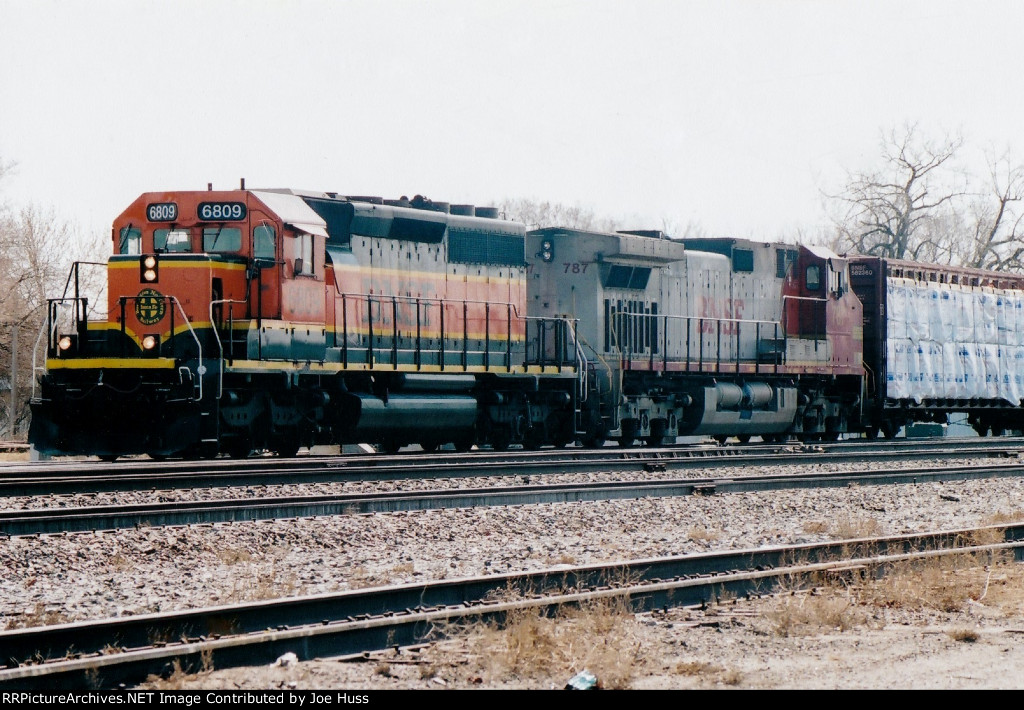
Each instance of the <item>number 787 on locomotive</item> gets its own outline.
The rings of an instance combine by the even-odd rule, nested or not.
[[[914,386],[915,363],[890,356],[917,346],[904,322],[895,326],[883,316],[886,302],[912,302],[940,270],[924,273],[901,263],[842,258],[822,248],[729,239],[674,240],[652,231],[606,233],[552,227],[528,232],[523,225],[500,218],[496,209],[412,199],[391,200],[289,190],[237,190],[146,193],[114,220],[106,278],[106,312],[77,287],[86,264],[74,264],[64,295],[50,300],[39,342],[30,441],[46,453],[205,457],[270,450],[286,456],[316,444],[372,443],[387,451],[415,443],[428,450],[450,443],[457,448],[617,443],[658,445],[681,436],[834,438],[845,432],[889,432],[914,419],[932,420],[955,408],[969,408],[976,421],[999,428],[1019,405],[994,392],[951,392]],[[953,286],[948,274],[938,281],[964,297],[981,297],[966,280]],[[988,291],[1010,292],[1020,284],[989,284]],[[871,299],[872,313],[863,313],[862,298]]]

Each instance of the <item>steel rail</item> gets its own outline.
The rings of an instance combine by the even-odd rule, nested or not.
[[[985,466],[963,466],[922,469],[901,469],[835,473],[830,472],[724,478],[697,478],[666,480],[597,482],[389,492],[155,503],[51,509],[31,509],[0,512],[0,535],[25,535],[91,531],[123,528],[245,522],[264,520],[455,508],[541,504],[764,491],[801,488],[844,487],[851,484],[876,485],[1023,476],[1024,466],[1017,462]]]
[[[303,659],[353,653],[426,641],[444,624],[476,618],[500,618],[511,609],[554,607],[613,597],[628,597],[636,610],[714,602],[722,594],[741,596],[770,591],[778,582],[856,566],[874,570],[898,562],[950,554],[1012,552],[1017,561],[1024,557],[1024,523],[1013,525],[677,556],[405,585],[185,611],[0,632],[0,657],[9,667],[0,671],[0,687],[41,688],[75,688],[131,683],[170,667],[172,660],[197,669],[204,660],[219,668],[263,662],[290,650]],[[995,540],[999,534],[1003,542],[978,544],[974,540]]]
[[[195,463],[145,465],[153,462],[138,462],[122,468],[80,466],[70,471],[63,467],[40,471],[22,466],[12,470],[0,470],[0,497],[135,491],[149,489],[164,490],[266,485],[511,476],[527,473],[534,475],[555,475],[607,469],[622,472],[684,470],[696,468],[734,468],[755,465],[801,465],[811,463],[876,461],[881,460],[934,460],[977,457],[1017,459],[1023,449],[1003,447],[956,447],[905,448],[883,451],[848,448],[823,451],[816,447],[785,447],[759,453],[743,452],[713,455],[706,451],[682,451],[654,449],[613,450],[609,453],[594,451],[529,452],[515,457],[504,455],[455,456],[438,461],[425,461],[423,456],[383,458],[366,457],[355,459],[304,459],[255,461],[261,465],[235,461],[205,462],[200,470]]]

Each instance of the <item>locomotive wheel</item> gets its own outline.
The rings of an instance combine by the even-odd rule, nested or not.
[[[112,463],[116,461],[120,457],[116,454],[111,455],[99,455],[100,460],[108,463]]]
[[[420,446],[424,452],[430,453],[436,451],[439,447],[439,442],[435,441],[426,441],[424,442],[420,442]]]
[[[633,446],[636,438],[637,428],[637,421],[634,419],[624,419],[621,423],[621,436],[618,441],[619,446],[623,448],[628,448]]]
[[[379,452],[389,454],[396,454],[402,447],[403,445],[393,440],[385,440],[376,446]]]
[[[540,427],[530,427],[525,433],[523,439],[523,446],[524,450],[537,450],[544,444],[543,431]]]
[[[187,459],[193,460],[204,459],[215,459],[219,451],[219,445],[215,442],[205,442],[193,446],[183,455]]]
[[[225,447],[225,452],[230,458],[239,459],[247,458],[252,451],[251,442],[247,439],[236,439],[227,443]]]
[[[650,447],[655,447],[663,445],[667,429],[667,424],[666,420],[662,418],[654,419],[650,422],[650,435],[644,439],[645,444]]]
[[[499,426],[491,431],[490,441],[493,451],[504,451],[508,449],[511,442],[511,432],[505,427]]]
[[[751,435],[747,434],[736,435],[736,437],[739,443],[745,444],[750,441]]]

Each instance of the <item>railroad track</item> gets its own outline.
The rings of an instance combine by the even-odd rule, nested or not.
[[[183,611],[0,632],[0,687],[26,689],[73,689],[133,684],[154,673],[164,673],[174,665],[196,669],[206,665],[221,668],[265,663],[289,651],[303,659],[347,655],[435,640],[448,623],[478,620],[502,620],[509,611],[527,608],[554,608],[610,598],[628,598],[634,611],[712,603],[721,596],[748,596],[773,590],[782,579],[788,581],[857,568],[873,573],[895,562],[953,554],[1012,553],[1017,560],[1024,558],[1024,523],[1012,525],[660,558],[414,584]],[[973,540],[998,540],[980,545]]]
[[[825,445],[782,445],[734,447],[702,447],[659,449],[566,449],[535,452],[454,454],[438,459],[421,455],[328,457],[318,458],[222,460],[203,462],[156,462],[144,460],[115,464],[79,462],[43,466],[23,465],[0,467],[0,497],[133,491],[151,489],[166,490],[265,485],[511,476],[516,475],[551,475],[610,470],[624,472],[686,470],[696,468],[740,468],[755,465],[785,465],[904,460],[939,460],[951,458],[990,458],[1017,459],[1024,450],[1024,439],[974,439],[955,441],[943,440],[940,444],[905,441],[870,442],[848,442]]]
[[[851,485],[911,484],[928,482],[1023,476],[1024,464],[1015,461],[1000,464],[880,470],[834,473],[816,473],[640,481],[549,484],[349,494],[234,499],[8,511],[0,512],[0,534],[9,536],[82,532],[125,528],[245,522],[264,520],[472,507],[520,505],[765,491],[800,488],[843,487]]]

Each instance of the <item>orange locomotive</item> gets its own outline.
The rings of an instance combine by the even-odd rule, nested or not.
[[[572,322],[563,317],[527,318],[525,227],[499,219],[495,209],[430,202],[422,198],[390,200],[279,190],[245,190],[144,193],[113,222],[113,253],[107,265],[107,318],[92,317],[88,299],[77,292],[49,302],[46,370],[33,397],[32,442],[40,451],[52,453],[210,457],[222,452],[242,457],[259,448],[290,456],[302,445],[372,442],[388,450],[416,442],[428,450],[442,444],[564,444],[575,440],[579,369]]]

